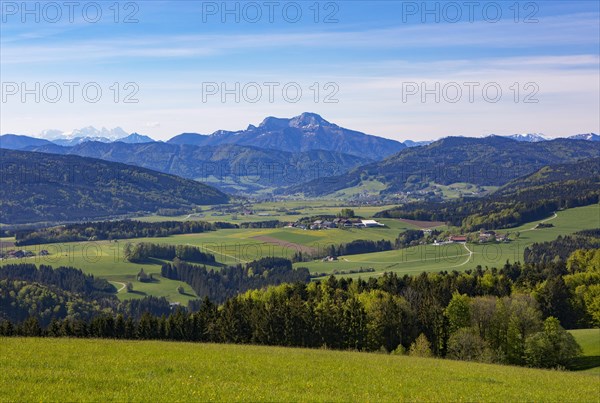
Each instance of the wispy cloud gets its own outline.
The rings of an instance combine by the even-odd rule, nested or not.
[[[516,24],[507,20],[492,24],[484,22],[455,24],[419,24],[367,30],[307,32],[268,32],[257,34],[147,35],[140,37],[126,36],[108,39],[81,40],[70,39],[59,44],[45,44],[33,45],[14,43],[9,37],[3,40],[3,64],[42,62],[61,62],[77,60],[101,60],[142,58],[146,59],[177,58],[208,58],[236,52],[255,52],[263,50],[270,52],[278,48],[285,49],[302,47],[312,51],[367,49],[383,51],[393,49],[420,49],[429,48],[457,49],[474,46],[501,49],[510,48],[549,47],[598,44],[598,18],[587,13],[567,20],[551,18],[536,24]]]

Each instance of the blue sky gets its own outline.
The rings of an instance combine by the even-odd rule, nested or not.
[[[234,2],[216,2],[182,1],[120,2],[116,16],[114,2],[81,2],[71,11],[59,1],[60,19],[52,2],[28,2],[32,14],[25,14],[21,2],[2,2],[0,65],[3,94],[0,132],[36,135],[46,128],[67,131],[86,126],[120,127],[164,140],[182,132],[210,133],[218,129],[239,130],[268,116],[290,117],[309,110],[345,127],[393,139],[433,139],[449,135],[483,136],[488,134],[541,133],[553,137],[600,130],[600,14],[598,1],[479,2],[469,10],[468,2],[427,2],[428,14],[420,2],[381,1],[295,2],[278,1]],[[103,91],[96,104],[84,99],[81,88],[90,82]],[[23,84],[30,90],[39,82],[39,103],[31,94],[22,99]],[[64,82],[77,83],[70,103]],[[224,87],[235,92],[237,82],[239,101],[232,93],[222,98]],[[63,94],[58,97],[49,83],[58,83]],[[133,90],[137,103],[123,102]]]

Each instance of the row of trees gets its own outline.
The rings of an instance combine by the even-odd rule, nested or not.
[[[332,256],[350,255],[359,254],[371,253],[392,250],[393,248],[392,243],[388,240],[381,240],[375,241],[358,239],[360,240],[354,240],[348,243],[337,245],[339,246],[331,245],[326,249],[326,254]]]
[[[176,258],[183,260],[200,263],[213,264],[216,262],[214,254],[202,252],[200,248],[188,245],[167,245],[141,242],[136,244],[126,243],[124,250],[124,258],[131,262],[138,263],[146,261],[150,258],[168,260],[172,260]]]
[[[139,238],[142,237],[166,237],[171,235],[199,233],[225,228],[237,228],[236,224],[224,223],[210,223],[202,221],[182,221],[146,222],[131,220],[121,220],[117,221],[106,221],[79,223],[33,230],[20,230],[15,232],[16,246],[50,243],[104,240]]]
[[[197,305],[195,313],[179,309],[167,316],[156,316],[145,313],[137,321],[123,315],[99,315],[91,319],[52,320],[44,330],[33,317],[16,326],[6,321],[0,325],[0,335],[93,337],[172,340],[311,347],[323,347],[364,351],[384,351],[402,353],[408,350],[411,355],[450,357],[456,359],[547,367],[564,366],[581,351],[574,340],[560,325],[557,319],[551,317],[542,322],[542,314],[535,300],[529,296],[517,294],[510,297],[470,297],[456,293],[449,304],[434,317],[422,317],[422,307],[418,299],[394,295],[387,291],[363,289],[355,282],[340,283],[332,279],[322,283],[286,284],[264,290],[254,290],[227,300],[220,308],[206,299]],[[430,327],[435,331],[433,340],[428,337],[423,324],[423,320],[433,320]]]
[[[542,322],[542,313],[535,299],[527,295],[500,298],[486,297],[471,298],[456,292],[444,312],[448,325],[447,355],[452,358],[463,360],[486,362],[497,362],[518,365],[526,365],[542,367],[566,366],[572,358],[582,352],[573,337],[560,326],[560,322],[551,316]]]
[[[283,222],[282,224],[279,220],[269,220],[265,221],[249,222],[244,222],[239,224],[239,228],[278,228],[283,226]]]

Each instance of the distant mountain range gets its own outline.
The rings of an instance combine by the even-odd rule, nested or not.
[[[584,140],[598,142],[600,141],[600,136],[594,133],[589,133],[585,134],[579,134],[568,137],[570,139],[580,140]]]
[[[51,129],[49,130],[45,130],[40,133],[40,137],[49,140],[53,141],[72,140],[76,138],[92,138],[97,139],[102,138],[110,141],[114,141],[127,136],[129,133],[119,127],[108,129],[104,127],[97,129],[91,125],[80,129],[76,129],[70,132],[65,132],[58,130]]]
[[[130,164],[205,182],[230,193],[252,193],[324,177],[342,174],[352,168],[372,162],[372,160],[347,154],[321,150],[313,150],[296,153],[230,144],[203,147],[185,144],[173,144],[158,142],[129,144],[121,142],[106,143],[89,141],[70,147],[64,147],[51,143],[28,147],[24,150],[61,154],[70,154]]]
[[[572,154],[561,160],[551,149],[557,144],[565,144],[568,150],[581,150],[585,153],[596,148],[572,140],[584,140],[599,144],[600,136],[593,133],[573,135],[567,140],[551,140],[540,134],[518,134],[507,136],[492,135],[485,138],[449,137],[434,142],[408,140],[403,143],[343,128],[326,120],[315,113],[303,113],[293,118],[266,117],[258,126],[250,125],[245,130],[235,131],[219,130],[211,134],[185,133],[176,136],[165,142],[157,142],[147,136],[136,133],[128,134],[121,128],[109,129],[88,127],[68,133],[51,130],[43,132],[45,139],[9,134],[0,136],[0,148],[85,156],[130,164],[209,183],[226,192],[244,194],[275,190],[292,185],[289,191],[311,195],[330,194],[336,190],[363,185],[369,182],[385,193],[423,188],[424,181],[431,182],[432,174],[421,174],[426,168],[443,170],[460,182],[466,174],[453,173],[459,167],[476,165],[480,171],[469,175],[480,175],[469,183],[498,186],[513,178],[516,167],[523,170],[520,174],[528,173],[544,164],[569,162]],[[481,168],[499,170],[503,179],[481,178]],[[336,184],[329,181],[327,187],[322,189],[323,177],[332,177]],[[414,171],[417,177],[406,178],[406,174]],[[550,145],[531,148],[533,144]],[[451,180],[436,181],[443,184]]]
[[[46,146],[50,147],[55,146],[72,147],[83,143],[90,142],[113,143],[118,142],[134,144],[155,142],[156,141],[147,136],[136,133],[132,133],[132,134],[113,140],[103,137],[76,137],[68,139],[66,138],[61,139],[49,140],[21,135],[11,134],[7,134],[0,136],[0,148],[20,150],[30,149],[36,147]]]
[[[375,182],[381,194],[388,194],[421,190],[426,188],[432,183],[444,185],[464,182],[484,186],[501,186],[518,177],[529,174],[546,165],[565,163],[600,155],[600,142],[587,142],[571,139],[561,139],[537,142],[518,142],[502,136],[492,136],[484,138],[448,137],[425,146],[406,149],[384,160],[356,168],[343,175],[296,185],[284,190],[285,194],[302,194],[306,196],[325,196],[349,188],[366,188]]]
[[[219,130],[211,134],[183,133],[172,137],[167,143],[180,145],[211,146],[231,144],[292,152],[296,153],[313,150],[323,150],[352,155],[371,160],[381,160],[406,148],[424,146],[434,141],[419,141],[407,140],[402,142],[370,135],[341,127],[326,120],[317,114],[306,112],[292,118],[267,117],[257,126],[250,124],[246,130],[234,131]],[[56,130],[45,130],[37,137],[22,136],[18,139],[6,137],[15,135],[0,136],[0,147],[14,149],[22,149],[32,146],[38,146],[49,143],[40,143],[41,138],[58,145],[70,147],[89,141],[110,143],[118,141],[128,143],[144,143],[155,142],[152,138],[136,133],[129,134],[119,127],[112,129],[88,127],[67,132]],[[551,140],[542,134],[535,133],[501,136],[520,142],[537,142]],[[592,141],[600,141],[600,136],[593,133],[573,135],[567,138]]]
[[[505,136],[503,136],[517,141],[524,142],[535,142],[546,141],[549,139],[548,138],[541,134],[535,133],[531,134],[517,134]]]
[[[548,141],[553,139],[546,137],[543,134],[535,133],[532,134],[517,134],[505,136],[501,136],[508,138],[521,142],[535,142]],[[589,133],[585,134],[578,134],[567,137],[567,139],[579,140],[596,141],[594,142],[600,141],[600,136],[594,133]]]
[[[326,120],[314,113],[304,113],[291,119],[271,117],[267,117],[257,126],[249,125],[247,129],[235,132],[220,130],[209,135],[193,133],[185,133],[170,139],[167,143],[174,144],[187,144],[201,146],[212,146],[226,144],[246,145],[268,149],[273,149],[290,152],[301,152],[313,150],[323,150],[352,155],[367,159],[378,160],[404,149],[406,146],[400,142],[371,135],[343,128]]]
[[[227,195],[211,187],[198,182],[133,166],[101,160],[70,155],[61,155],[0,149],[0,222],[6,224],[41,222],[49,222],[98,219],[142,212],[155,212],[160,209],[172,209],[189,208],[198,205],[226,203],[229,199]]]

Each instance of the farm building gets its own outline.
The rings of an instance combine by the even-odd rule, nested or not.
[[[385,225],[374,220],[361,220],[362,225],[365,227],[372,227],[385,226]]]

